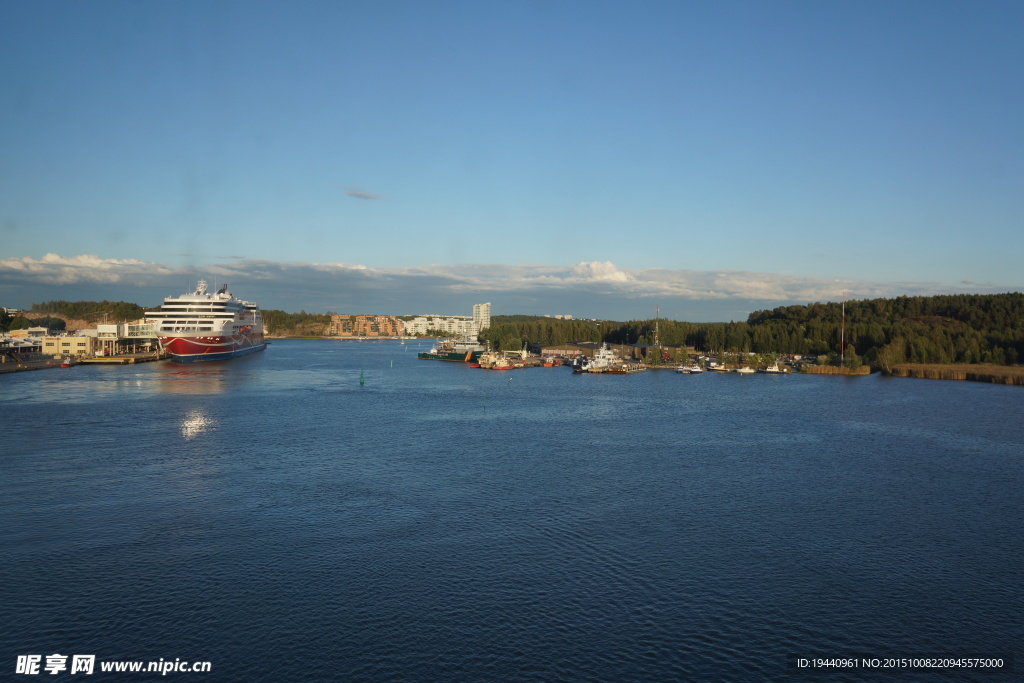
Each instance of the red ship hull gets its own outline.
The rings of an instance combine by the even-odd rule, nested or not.
[[[222,360],[260,351],[267,347],[261,334],[241,334],[228,336],[168,336],[159,338],[166,351],[171,354],[173,360],[179,362],[188,362]]]

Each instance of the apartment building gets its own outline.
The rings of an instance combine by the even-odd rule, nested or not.
[[[328,332],[330,336],[349,337],[390,337],[403,336],[403,322],[397,318],[392,316],[362,315],[332,315]]]

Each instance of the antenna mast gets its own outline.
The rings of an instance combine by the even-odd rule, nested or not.
[[[845,367],[845,289],[842,293],[842,306],[841,329],[841,340],[840,347],[841,355],[841,367]]]
[[[660,347],[659,336],[660,307],[661,306],[656,304],[656,313],[655,336],[655,340],[654,338],[655,345]]]

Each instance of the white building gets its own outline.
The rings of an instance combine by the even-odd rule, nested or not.
[[[477,304],[473,306],[473,321],[477,328],[478,333],[488,329],[491,325],[491,304],[489,303]]]
[[[407,335],[426,334],[431,330],[438,330],[449,336],[466,337],[475,337],[491,325],[490,303],[473,305],[473,317],[458,316],[423,315],[404,322],[403,332]]]
[[[472,319],[464,316],[454,316],[424,315],[404,322],[404,331],[406,335],[426,334],[430,331],[435,330],[443,331],[446,335],[455,336],[471,336],[478,333]]]

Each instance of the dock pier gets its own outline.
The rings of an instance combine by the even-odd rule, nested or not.
[[[134,353],[86,358],[76,360],[76,364],[131,364],[161,360],[171,357],[166,351],[156,351],[156,352]]]

